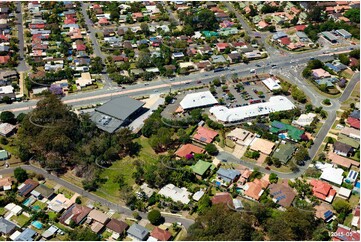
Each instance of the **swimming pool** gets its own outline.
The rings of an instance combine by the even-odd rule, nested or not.
[[[33,226],[38,229],[40,229],[44,226],[43,225],[41,222],[37,221],[33,221],[32,223],[32,227]]]
[[[23,203],[24,206],[28,207],[36,201],[37,200],[33,197],[30,197],[26,199]]]
[[[282,139],[286,139],[287,138],[286,135],[281,133],[281,134],[278,135],[278,137]]]
[[[360,188],[360,182],[357,182],[355,186],[358,188]]]

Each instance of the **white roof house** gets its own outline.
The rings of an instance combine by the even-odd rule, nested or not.
[[[178,202],[178,201],[184,204],[188,204],[190,201],[189,197],[191,194],[192,193],[188,192],[186,188],[179,188],[173,185],[173,184],[169,184],[165,186],[157,193],[164,196],[165,197],[170,198],[175,201]]]
[[[210,109],[210,113],[214,115],[217,120],[224,122],[237,122],[245,119],[250,118],[256,117],[262,115],[267,115],[272,112],[292,110],[295,106],[290,100],[285,97],[281,96],[271,96],[268,102],[254,104],[246,106],[238,107],[230,109],[224,106],[215,106]]]
[[[6,86],[4,86],[0,87],[0,94],[9,94],[14,92],[14,87],[10,85]]]
[[[16,239],[21,233],[20,231],[15,231],[9,238],[11,239],[9,240],[15,241]]]
[[[91,85],[93,81],[91,77],[91,74],[88,72],[84,73],[81,73],[81,77],[77,79],[75,80],[77,81],[75,81],[78,86],[83,87],[88,86],[86,85]]]
[[[307,114],[301,114],[299,118],[298,119],[293,121],[292,123],[303,127],[311,124],[314,119],[317,115],[313,113],[309,113]]]
[[[347,199],[349,198],[351,194],[351,190],[343,187],[341,187],[338,192],[338,195],[343,198]]]
[[[181,106],[184,110],[194,108],[203,107],[213,105],[218,103],[218,102],[211,93],[210,91],[206,91],[204,92],[192,93],[185,96],[181,102],[180,103]]]
[[[339,185],[341,185],[343,181],[343,169],[339,168],[333,168],[333,166],[332,164],[324,163],[326,164],[318,163],[315,165],[317,169],[322,170],[322,174],[320,178],[322,180],[326,181]]]
[[[281,87],[279,83],[279,80],[275,80],[272,78],[268,78],[264,80],[262,80],[262,81],[265,86],[270,90],[273,91],[271,90],[276,90],[281,89]]]
[[[22,210],[23,210],[22,207],[13,203],[10,203],[6,205],[5,208],[7,210],[14,215],[18,215],[21,214]]]
[[[204,191],[202,190],[197,191],[193,196],[192,195],[193,200],[198,201],[203,197],[204,193]]]

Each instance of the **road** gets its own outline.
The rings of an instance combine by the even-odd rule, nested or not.
[[[18,31],[18,35],[19,45],[18,43],[19,49],[20,60],[19,64],[16,69],[19,73],[28,71],[30,69],[27,65],[26,63],[24,49],[25,45],[24,40],[23,21],[22,8],[21,3],[20,1],[16,3],[17,8],[16,11],[17,11],[16,16],[18,22],[17,27]]]
[[[118,204],[113,203],[105,199],[93,194],[83,190],[83,189],[55,176],[50,174],[44,170],[40,168],[29,165],[22,165],[20,167],[26,170],[34,172],[38,174],[42,174],[46,179],[52,180],[57,183],[68,189],[77,193],[84,197],[88,198],[96,202],[106,206],[113,210],[126,215],[133,218],[133,211],[126,207]],[[190,225],[194,223],[194,221],[190,219],[183,218],[176,215],[172,215],[163,213],[163,218],[164,216],[166,222],[172,223],[177,222],[181,222],[186,229],[188,229]],[[12,168],[4,169],[0,170],[0,175],[8,174],[13,172],[15,168],[11,167]],[[146,213],[139,212],[139,215],[143,218],[148,218]]]
[[[106,56],[103,54],[97,41],[96,35],[96,31],[93,27],[93,23],[89,17],[86,10],[88,9],[89,3],[86,3],[82,2],[81,5],[82,13],[84,17],[85,22],[88,28],[89,34],[88,32],[89,37],[92,42],[92,46],[94,51],[95,56],[101,57],[104,68],[103,69],[103,74],[101,74],[103,82],[104,82],[104,88],[112,88],[117,86],[109,77],[106,73],[105,62],[106,64]]]

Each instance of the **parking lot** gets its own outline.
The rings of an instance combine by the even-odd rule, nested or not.
[[[253,103],[262,102],[267,101],[272,94],[264,85],[261,81],[247,81],[243,82],[235,83],[228,81],[226,84],[229,89],[223,90],[222,85],[218,87],[215,87],[216,91],[215,98],[218,100],[222,98],[226,106],[230,108],[249,105]]]

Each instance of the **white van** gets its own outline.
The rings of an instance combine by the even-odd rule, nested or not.
[[[250,72],[251,73],[255,73],[257,71],[255,69],[251,69]]]

